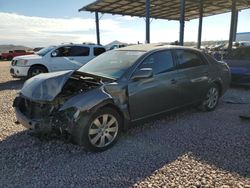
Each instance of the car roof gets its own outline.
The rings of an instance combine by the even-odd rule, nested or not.
[[[87,44],[89,43],[84,44],[80,44],[68,43],[64,43],[66,44],[61,44],[56,47],[70,46],[81,46],[94,47],[102,47],[105,48],[101,45],[95,44]]]
[[[175,45],[167,45],[163,43],[153,43],[149,44],[143,44],[133,45],[117,49],[114,50],[119,51],[145,51],[147,52],[155,50],[168,49],[189,49],[200,52],[200,50],[190,47],[179,46]]]

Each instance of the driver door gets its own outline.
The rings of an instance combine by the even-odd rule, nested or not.
[[[142,68],[152,68],[153,72],[153,76],[149,78],[146,78],[138,80],[130,80],[128,87],[129,102],[130,112],[132,120],[137,120],[175,108],[178,99],[177,94],[175,79],[176,75],[178,74],[176,70],[171,51],[168,50],[161,51],[155,52],[147,57],[137,69],[138,70]]]
[[[74,46],[64,46],[58,48],[51,53],[51,57],[50,62],[52,69],[52,71],[72,70],[75,70],[81,67],[82,65],[83,64],[79,62],[79,56],[75,57],[76,51],[75,53],[76,49],[75,50]]]

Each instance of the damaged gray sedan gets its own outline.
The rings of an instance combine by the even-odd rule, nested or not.
[[[130,123],[187,106],[192,105],[199,106],[201,110],[209,111],[214,110],[218,103],[219,98],[223,95],[229,86],[230,80],[230,73],[227,65],[216,61],[211,57],[197,50],[189,48],[174,46],[167,46],[152,44],[146,45],[139,45],[122,48],[107,52],[95,58],[76,71],[65,71],[38,75],[26,81],[21,91],[14,101],[13,105],[16,113],[17,121],[26,127],[37,132],[51,133],[56,132],[60,134],[67,133],[74,142],[92,151],[103,151],[115,144],[122,130],[126,129]]]

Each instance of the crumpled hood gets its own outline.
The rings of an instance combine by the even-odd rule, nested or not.
[[[64,71],[41,74],[31,78],[25,82],[23,87],[21,90],[21,94],[31,100],[36,101],[53,101],[57,95],[61,92],[63,87],[66,82],[74,72],[73,70],[68,70],[70,71]]]
[[[19,60],[20,59],[29,60],[33,59],[31,60],[38,59],[42,59],[42,56],[40,56],[36,54],[31,54],[33,55],[25,55],[14,57],[13,60]]]

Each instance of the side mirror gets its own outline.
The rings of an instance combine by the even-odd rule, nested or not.
[[[131,79],[134,80],[138,80],[152,77],[153,76],[153,72],[152,68],[143,68],[139,70],[138,70],[132,75]]]
[[[59,54],[58,53],[57,51],[53,51],[51,54],[51,57],[55,57]]]

